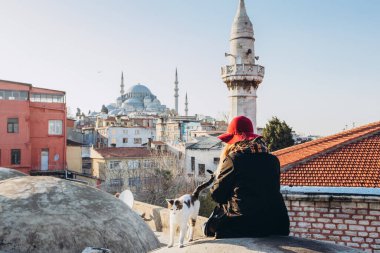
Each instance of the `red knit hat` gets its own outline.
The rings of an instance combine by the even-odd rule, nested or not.
[[[253,125],[250,119],[244,116],[238,116],[234,118],[233,118],[228,127],[227,132],[223,134],[218,136],[219,139],[229,144],[233,144],[240,141],[245,140],[251,140],[256,138],[260,136],[255,134],[254,133]]]

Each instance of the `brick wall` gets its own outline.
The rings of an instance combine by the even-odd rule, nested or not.
[[[288,210],[290,219],[291,235],[293,236],[333,242],[338,244],[360,249],[366,252],[380,253],[380,196],[351,196],[325,195],[293,194],[283,194]]]

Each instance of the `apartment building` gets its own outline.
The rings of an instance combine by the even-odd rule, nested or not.
[[[66,115],[65,92],[54,90],[34,87],[30,84],[10,81],[0,80],[0,166],[16,169],[29,174],[31,170],[63,170],[66,166]]]

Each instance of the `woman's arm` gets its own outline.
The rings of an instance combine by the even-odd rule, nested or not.
[[[217,177],[213,185],[210,190],[212,199],[220,204],[225,204],[229,200],[233,193],[234,168],[232,160],[229,156],[223,162],[220,172],[217,176]]]

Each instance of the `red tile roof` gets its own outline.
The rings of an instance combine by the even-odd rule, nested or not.
[[[95,149],[95,151],[99,153],[102,157],[107,158],[111,158],[115,157],[120,158],[137,158],[148,157],[152,156],[152,153],[146,148],[134,148],[130,147],[126,148],[120,147],[121,148],[116,148],[110,147],[112,148],[107,148]]]
[[[274,152],[280,160],[282,170],[281,181],[281,185],[306,186],[327,186],[338,187],[342,186],[349,187],[380,187],[380,121],[367,125],[309,142],[284,149]]]

